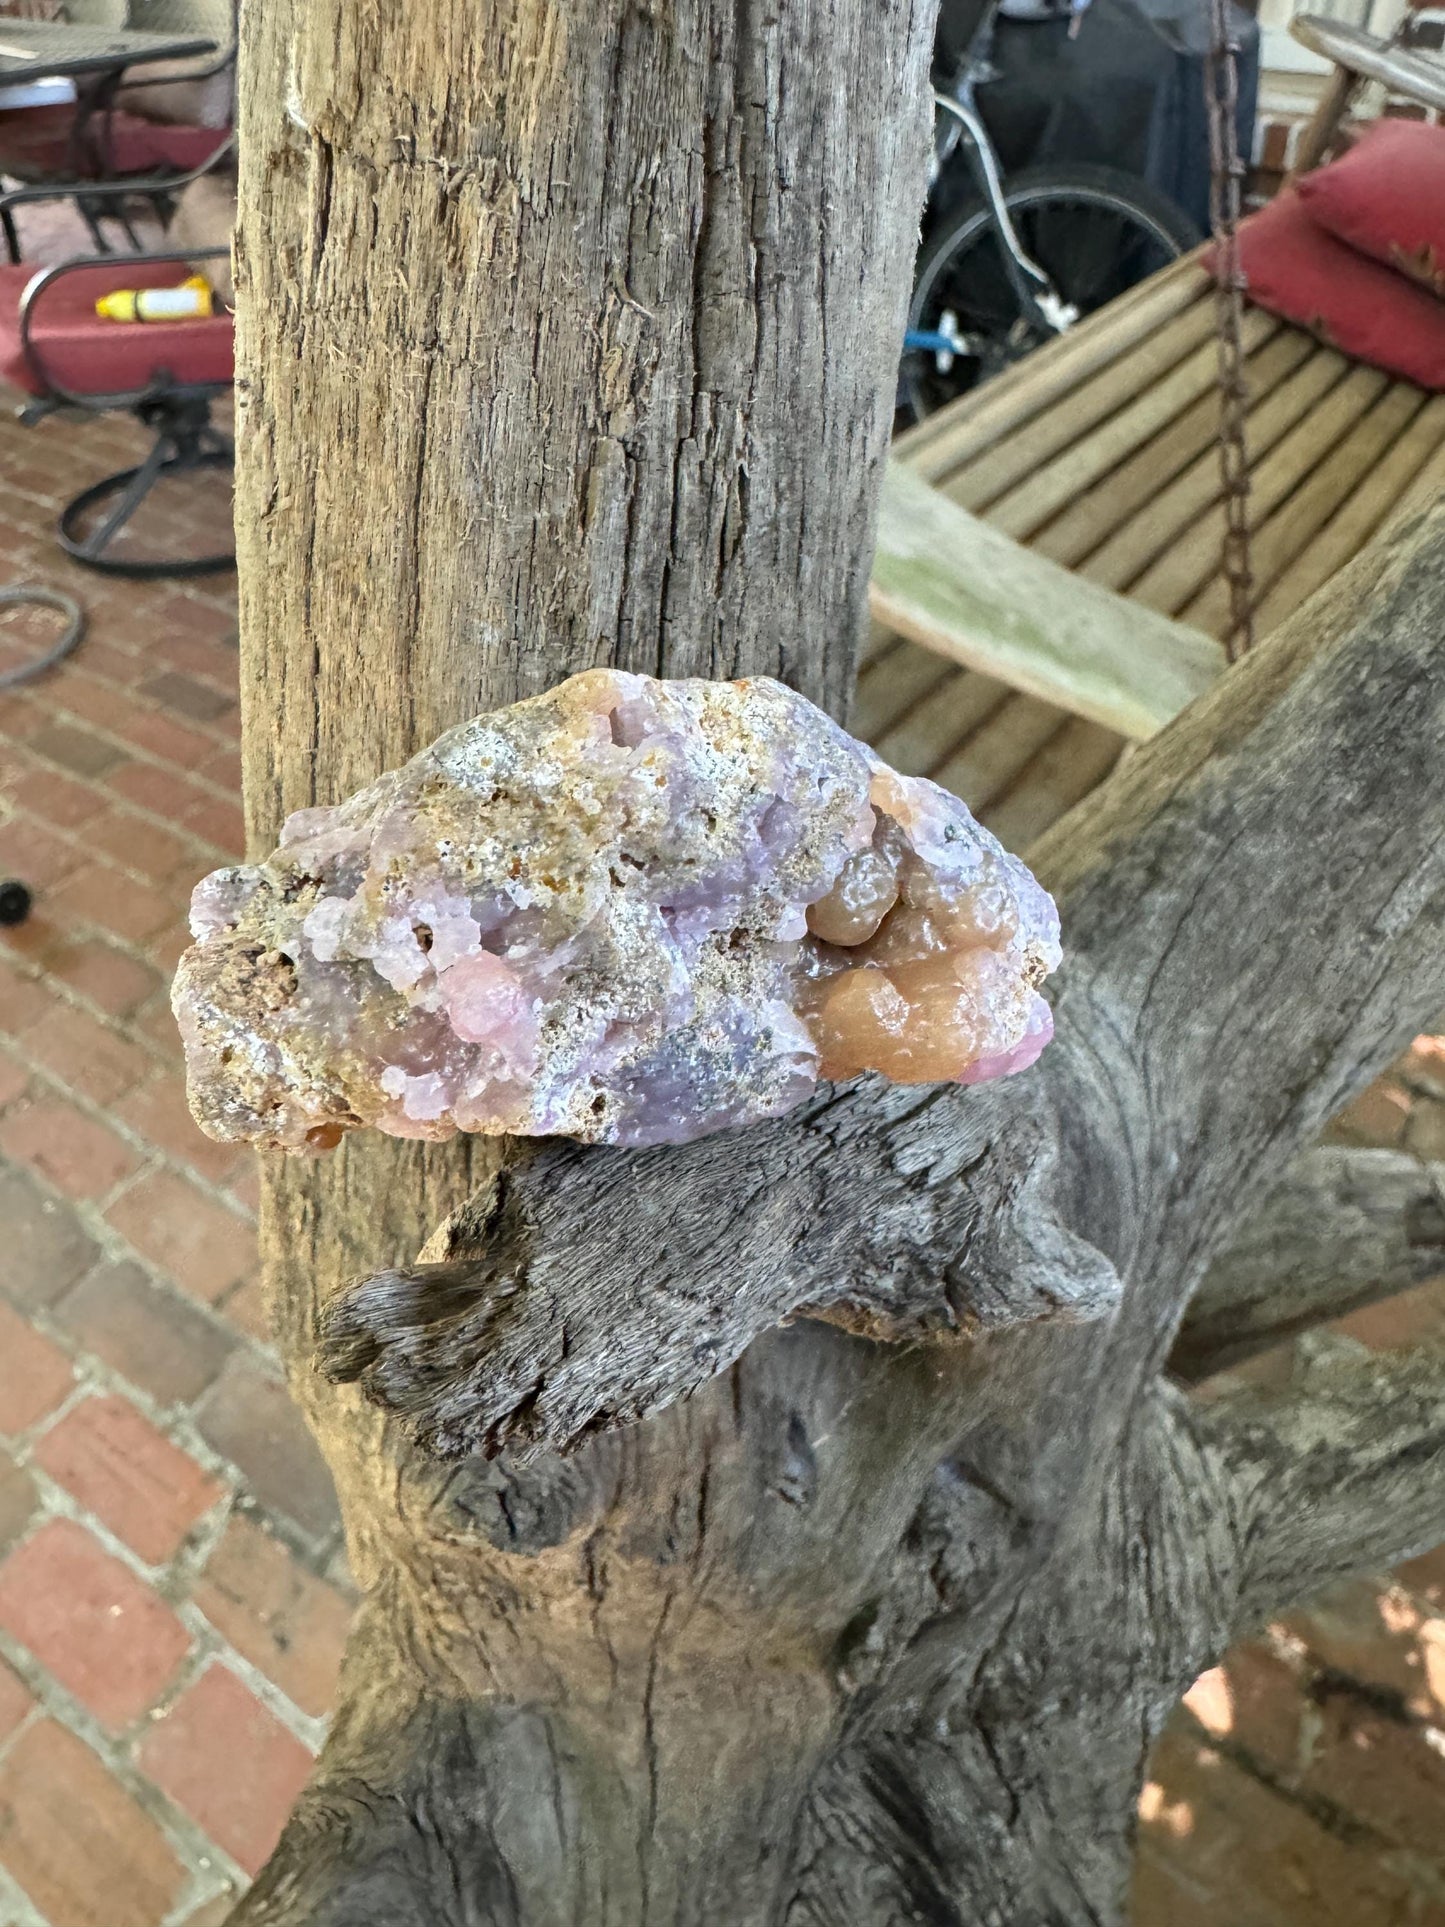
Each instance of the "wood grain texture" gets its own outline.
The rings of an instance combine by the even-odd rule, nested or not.
[[[1392,1151],[1322,1147],[1307,1153],[1239,1230],[1227,1249],[1212,1263],[1191,1303],[1170,1359],[1170,1370],[1185,1380],[1201,1379],[1311,1327],[1445,1273],[1445,1167]]]
[[[1343,1574],[1385,1569],[1440,1542],[1445,1528],[1445,1349],[1427,1345],[1405,1354],[1379,1354],[1323,1336],[1297,1348],[1294,1379],[1282,1390],[1242,1390],[1204,1409],[1198,1431],[1229,1481],[1243,1554],[1239,1578],[1241,1612],[1256,1620],[1319,1592]]]

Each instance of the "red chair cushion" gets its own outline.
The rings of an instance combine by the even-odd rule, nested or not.
[[[1347,245],[1319,226],[1292,191],[1240,224],[1240,258],[1251,302],[1305,327],[1351,358],[1375,365],[1431,390],[1445,390],[1445,304],[1414,282]]]
[[[193,171],[207,162],[229,135],[230,129],[167,124],[147,120],[118,110],[111,117],[109,157],[111,172],[120,175]],[[103,125],[97,139],[104,142]]]
[[[110,117],[109,128],[102,113],[88,118],[78,140],[74,138],[75,108],[73,104],[0,112],[0,170],[27,179],[93,179],[105,176],[187,173],[203,165],[229,136],[229,130],[157,123],[117,109]]]
[[[76,269],[59,277],[40,296],[33,316],[32,337],[48,375],[67,390],[87,396],[106,396],[174,385],[227,384],[233,377],[233,326],[230,314],[176,322],[118,323],[97,317],[94,304],[100,296],[125,288],[176,286],[185,276],[184,263],[153,263],[118,253],[113,264]],[[0,267],[0,377],[34,394],[47,392],[28,364],[21,346],[20,305],[22,294],[38,272],[31,263]]]
[[[1381,119],[1368,129],[1353,149],[1337,161],[1302,178],[1297,190],[1313,220],[1339,239],[1445,296],[1445,127],[1406,119]]]
[[[0,111],[0,171],[21,178],[74,178],[78,173],[89,178],[95,169],[88,142],[71,145],[76,111],[74,103],[67,102]]]

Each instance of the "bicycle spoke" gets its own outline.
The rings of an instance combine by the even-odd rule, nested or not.
[[[1018,302],[1004,269],[1002,256],[995,238],[990,235],[938,283],[929,305],[932,320],[946,308],[954,311],[964,328],[990,332],[1012,325],[1018,314]]]

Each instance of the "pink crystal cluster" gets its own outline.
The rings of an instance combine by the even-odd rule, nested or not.
[[[531,700],[466,723],[340,805],[294,813],[266,863],[218,870],[198,885],[172,999],[185,1044],[192,1111],[210,1135],[296,1149],[329,1147],[352,1127],[438,1140],[459,1132],[551,1134],[634,1146],[680,1140],[787,1111],[824,1079],[876,1070],[897,1081],[980,1080],[1024,1069],[1048,1043],[1052,1021],[1036,986],[1060,958],[1055,907],[1036,881],[942,788],[896,774],[807,701],[773,681],[673,682],[596,669]]]

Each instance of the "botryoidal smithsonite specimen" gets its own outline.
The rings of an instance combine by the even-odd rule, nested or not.
[[[300,1149],[328,1149],[351,1127],[440,1140],[462,1131],[552,1134],[632,1146],[679,1140],[788,1111],[817,1084],[872,1069],[900,1082],[979,1081],[1026,1068],[1053,1030],[1038,984],[1060,959],[1053,901],[946,790],[893,772],[810,703],[772,680],[671,682],[595,669],[543,695],[462,725],[340,805],[294,813],[266,863],[219,870],[199,883],[172,999],[186,1048],[191,1108],[212,1137]]]

